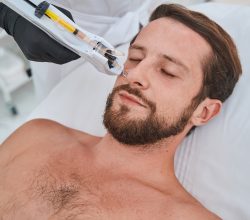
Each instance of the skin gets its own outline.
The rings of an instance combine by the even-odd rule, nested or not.
[[[0,219],[128,219],[217,219],[221,219],[205,208],[183,188],[176,178],[174,171],[174,155],[179,144],[184,138],[191,127],[205,124],[219,112],[221,107],[221,101],[207,98],[195,109],[184,130],[179,134],[163,140],[145,150],[138,146],[126,146],[118,142],[108,133],[102,138],[71,129],[49,120],[35,120],[28,122],[14,132],[0,147]],[[146,98],[155,102],[157,107],[157,114],[165,115],[175,119],[190,102],[200,89],[202,80],[202,59],[210,53],[211,49],[207,42],[196,33],[182,24],[169,18],[161,18],[152,22],[142,30],[129,50],[128,58],[125,64],[125,69],[128,74],[126,78],[121,76],[117,80],[115,86],[129,83],[133,87],[140,89]],[[149,113],[147,109],[131,99],[137,99],[129,94],[124,93],[115,95],[113,107],[118,109],[121,104],[127,106],[130,110],[127,116],[135,119],[144,118]],[[183,65],[173,63],[173,58],[183,63]]]

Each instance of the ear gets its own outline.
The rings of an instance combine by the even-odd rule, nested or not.
[[[220,100],[216,99],[213,99],[207,98],[201,102],[194,112],[191,119],[191,123],[195,126],[199,126],[205,124],[209,121],[220,112],[222,106],[222,102]]]

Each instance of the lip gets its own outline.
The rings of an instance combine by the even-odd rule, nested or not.
[[[146,105],[139,99],[135,96],[128,93],[128,92],[125,91],[121,91],[118,93],[120,97],[134,103],[139,105],[145,108],[146,108]]]

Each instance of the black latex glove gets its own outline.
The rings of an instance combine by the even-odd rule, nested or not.
[[[0,27],[4,28],[9,35],[13,36],[16,42],[24,54],[29,60],[41,62],[50,62],[58,64],[63,64],[79,58],[79,55],[76,54],[63,46],[50,37],[46,33],[42,31],[30,22],[12,10],[2,3],[0,3]],[[72,20],[73,20],[71,13],[65,9],[57,7],[57,8]]]

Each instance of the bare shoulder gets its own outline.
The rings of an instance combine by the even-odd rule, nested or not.
[[[201,220],[199,219],[209,220],[221,220],[221,218],[201,205],[201,204],[197,202],[197,204],[191,203],[184,203],[180,206],[182,206],[181,210],[183,210],[179,213],[181,213],[180,218],[177,219],[195,220]]]
[[[28,121],[21,126],[14,132],[10,135],[2,145],[3,146],[9,144],[17,143],[18,140],[19,145],[24,142],[25,142],[26,147],[30,141],[32,142],[41,140],[45,140],[46,142],[58,140],[64,141],[70,138],[76,138],[81,137],[82,139],[87,138],[94,138],[92,139],[99,138],[94,136],[93,136],[81,131],[78,131],[65,126],[55,121],[50,120],[46,119],[36,119]],[[59,137],[56,135],[60,135],[60,138],[56,138]]]
[[[211,211],[209,210],[205,207],[195,198],[189,194],[172,192],[171,194],[165,194],[165,196],[162,203],[160,207],[161,211],[157,213],[162,213],[165,219],[174,220],[183,220],[181,219],[190,220],[220,220],[221,218]],[[171,212],[168,211],[171,210]]]
[[[25,123],[21,126],[8,137],[0,147],[0,160],[4,161],[4,158],[9,158],[16,155],[28,150],[29,149],[44,149],[44,150],[57,147],[57,148],[61,148],[68,145],[72,145],[72,143],[76,143],[81,140],[83,142],[90,142],[96,140],[96,137],[90,135],[86,133],[74,130],[54,121],[45,119],[35,119]]]
[[[50,139],[52,135],[56,132],[66,132],[67,128],[54,121],[49,120],[45,119],[35,119],[25,123],[14,131],[4,142],[1,146],[1,148],[5,148],[6,145],[10,146],[18,144],[20,147],[23,146],[23,142],[24,144],[27,148],[28,147],[30,142],[38,141],[45,138],[48,140]],[[53,133],[50,132],[53,131]]]
[[[144,190],[142,195],[146,195],[151,197],[143,200],[146,201],[152,201],[149,203],[143,204],[143,209],[146,211],[143,211],[143,219],[157,219],[180,220],[218,220],[222,219],[206,208],[198,201],[190,195],[175,193],[179,190],[175,190],[174,188],[168,192],[164,192],[156,190],[156,188],[149,188],[147,187],[145,191]],[[137,207],[134,204],[133,207]],[[150,218],[147,217],[150,216]]]

